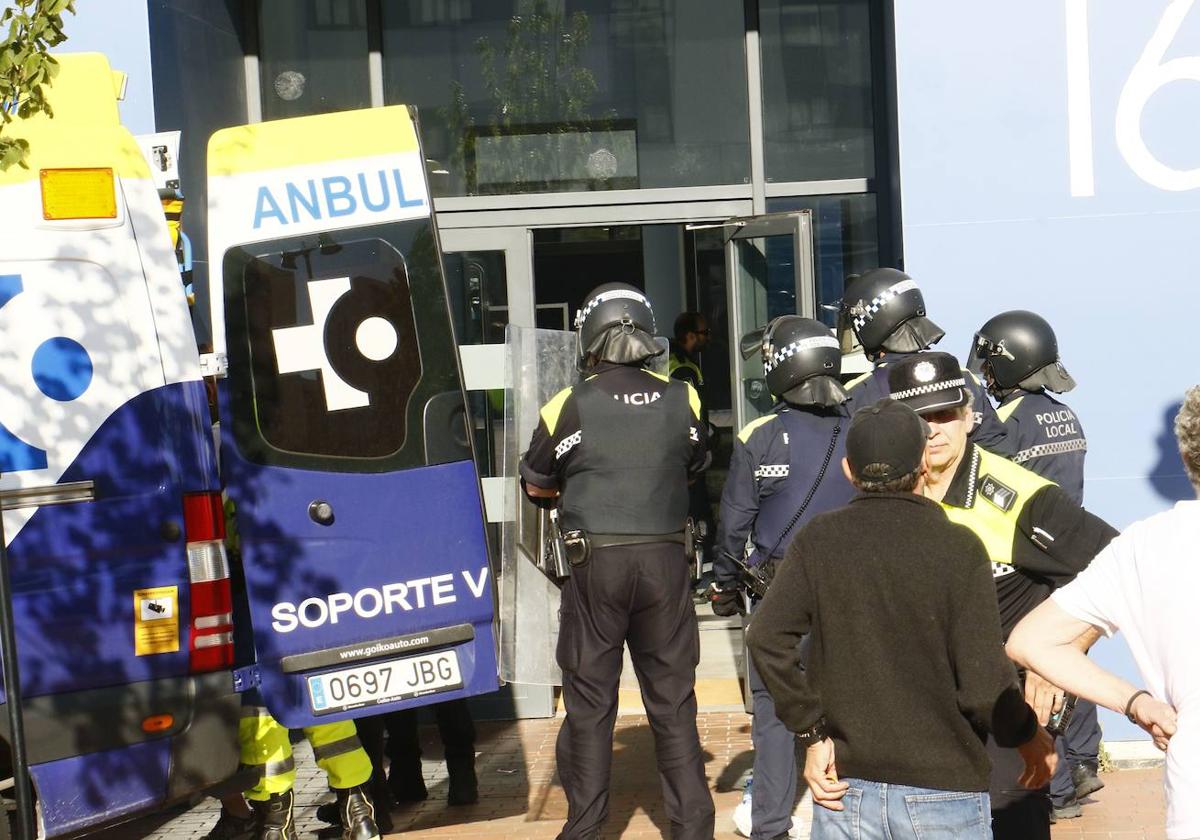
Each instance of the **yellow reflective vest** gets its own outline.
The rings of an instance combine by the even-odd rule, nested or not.
[[[971,529],[982,541],[992,562],[994,575],[1002,576],[1013,570],[1013,550],[1020,513],[1036,492],[1054,483],[1023,467],[977,446],[970,445],[966,498],[940,502],[948,518]]]
[[[700,368],[693,360],[679,352],[673,352],[669,355],[668,362],[668,373],[674,378],[675,371],[681,368],[685,368],[693,372],[695,377],[695,384],[702,387],[704,383],[703,375]]]

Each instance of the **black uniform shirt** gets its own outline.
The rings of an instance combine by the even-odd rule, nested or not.
[[[519,466],[521,478],[529,484],[547,489],[559,489],[563,473],[582,437],[580,417],[572,389],[566,389],[543,407],[529,447]],[[669,381],[666,377],[636,366],[599,363],[588,378],[603,392],[632,407],[648,404],[662,398]],[[694,477],[707,467],[707,428],[699,421],[699,397],[693,388],[688,384],[692,420],[688,432],[692,447],[689,475]]]
[[[1055,482],[1080,505],[1083,499],[1084,463],[1087,447],[1086,437],[1077,417],[1070,408],[1044,391],[1034,392],[1015,390],[1001,400],[997,412],[1015,449],[1012,459],[1041,476]]]
[[[1084,569],[1118,532],[1103,520],[1085,510],[1057,485],[1049,484],[1040,488],[1028,499],[1018,517],[1012,552],[1012,563],[1018,571],[995,579],[1001,619],[1005,639],[1019,620],[1050,594],[1055,587],[1063,585]],[[965,509],[981,502],[971,478],[979,479],[975,445],[969,442],[942,503]]]
[[[771,413],[748,423],[736,437],[721,500],[721,514],[713,566],[718,585],[723,588],[737,580],[739,571],[734,559],[742,559],[748,538],[753,537],[753,552],[747,563],[752,565],[769,560],[768,554],[781,555],[801,524],[817,514],[848,502],[855,492],[842,473],[840,462],[845,453],[845,434],[853,409],[853,402],[835,409],[796,408],[781,402]],[[764,504],[772,507],[773,498],[783,505],[786,513],[762,516]],[[793,518],[807,497],[809,502],[802,517]],[[836,438],[831,437],[835,427],[840,432]],[[783,534],[790,519],[792,528]]]

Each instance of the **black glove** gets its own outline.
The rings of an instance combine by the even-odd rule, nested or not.
[[[714,614],[723,617],[731,617],[735,615],[745,615],[744,602],[737,587],[732,587],[721,590],[714,581],[704,594],[712,607]]]

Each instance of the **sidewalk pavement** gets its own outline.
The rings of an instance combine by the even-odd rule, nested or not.
[[[481,801],[475,806],[448,808],[446,802],[448,781],[435,728],[422,730],[425,771],[430,800],[395,810],[396,837],[504,840],[553,840],[566,817],[566,801],[554,772],[554,746],[561,719],[478,723],[477,764]],[[653,737],[645,716],[624,714],[618,719],[614,748],[610,817],[601,837],[635,840],[670,836],[670,827],[663,810],[653,751]],[[1106,787],[1084,809],[1083,818],[1058,823],[1053,832],[1054,840],[1073,838],[1122,838],[1152,840],[1163,838],[1164,808],[1160,768],[1105,773]],[[698,725],[717,811],[717,840],[735,839],[730,816],[741,798],[740,782],[751,765],[750,718],[740,712],[702,712]],[[217,819],[218,803],[208,799],[192,808],[154,816],[104,833],[103,840],[191,840],[202,837]],[[323,774],[315,767],[306,741],[296,745],[297,777],[297,825],[301,838],[341,836],[314,820],[315,805],[328,799]]]

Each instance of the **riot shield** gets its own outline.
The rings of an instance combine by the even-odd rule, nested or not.
[[[546,574],[546,560],[551,546],[547,513],[534,506],[520,490],[518,463],[537,425],[539,408],[559,391],[577,382],[575,333],[509,325],[506,330],[505,424],[503,446],[503,472],[508,490],[515,495],[501,529],[501,572],[499,577],[501,678],[507,681],[547,685],[561,684],[561,675],[555,659],[558,631],[559,586]]]
[[[503,473],[508,491],[516,495],[505,508],[510,512],[501,527],[501,573],[499,577],[501,676],[505,681],[547,685],[561,685],[561,674],[555,660],[558,632],[559,587],[561,583],[553,555],[553,538],[549,514],[533,505],[520,490],[518,464],[537,425],[540,407],[561,390],[576,383],[580,375],[576,366],[575,333],[509,325],[506,330],[505,422],[503,448]],[[658,339],[665,351],[651,361],[649,368],[665,375],[667,367],[666,339]]]

